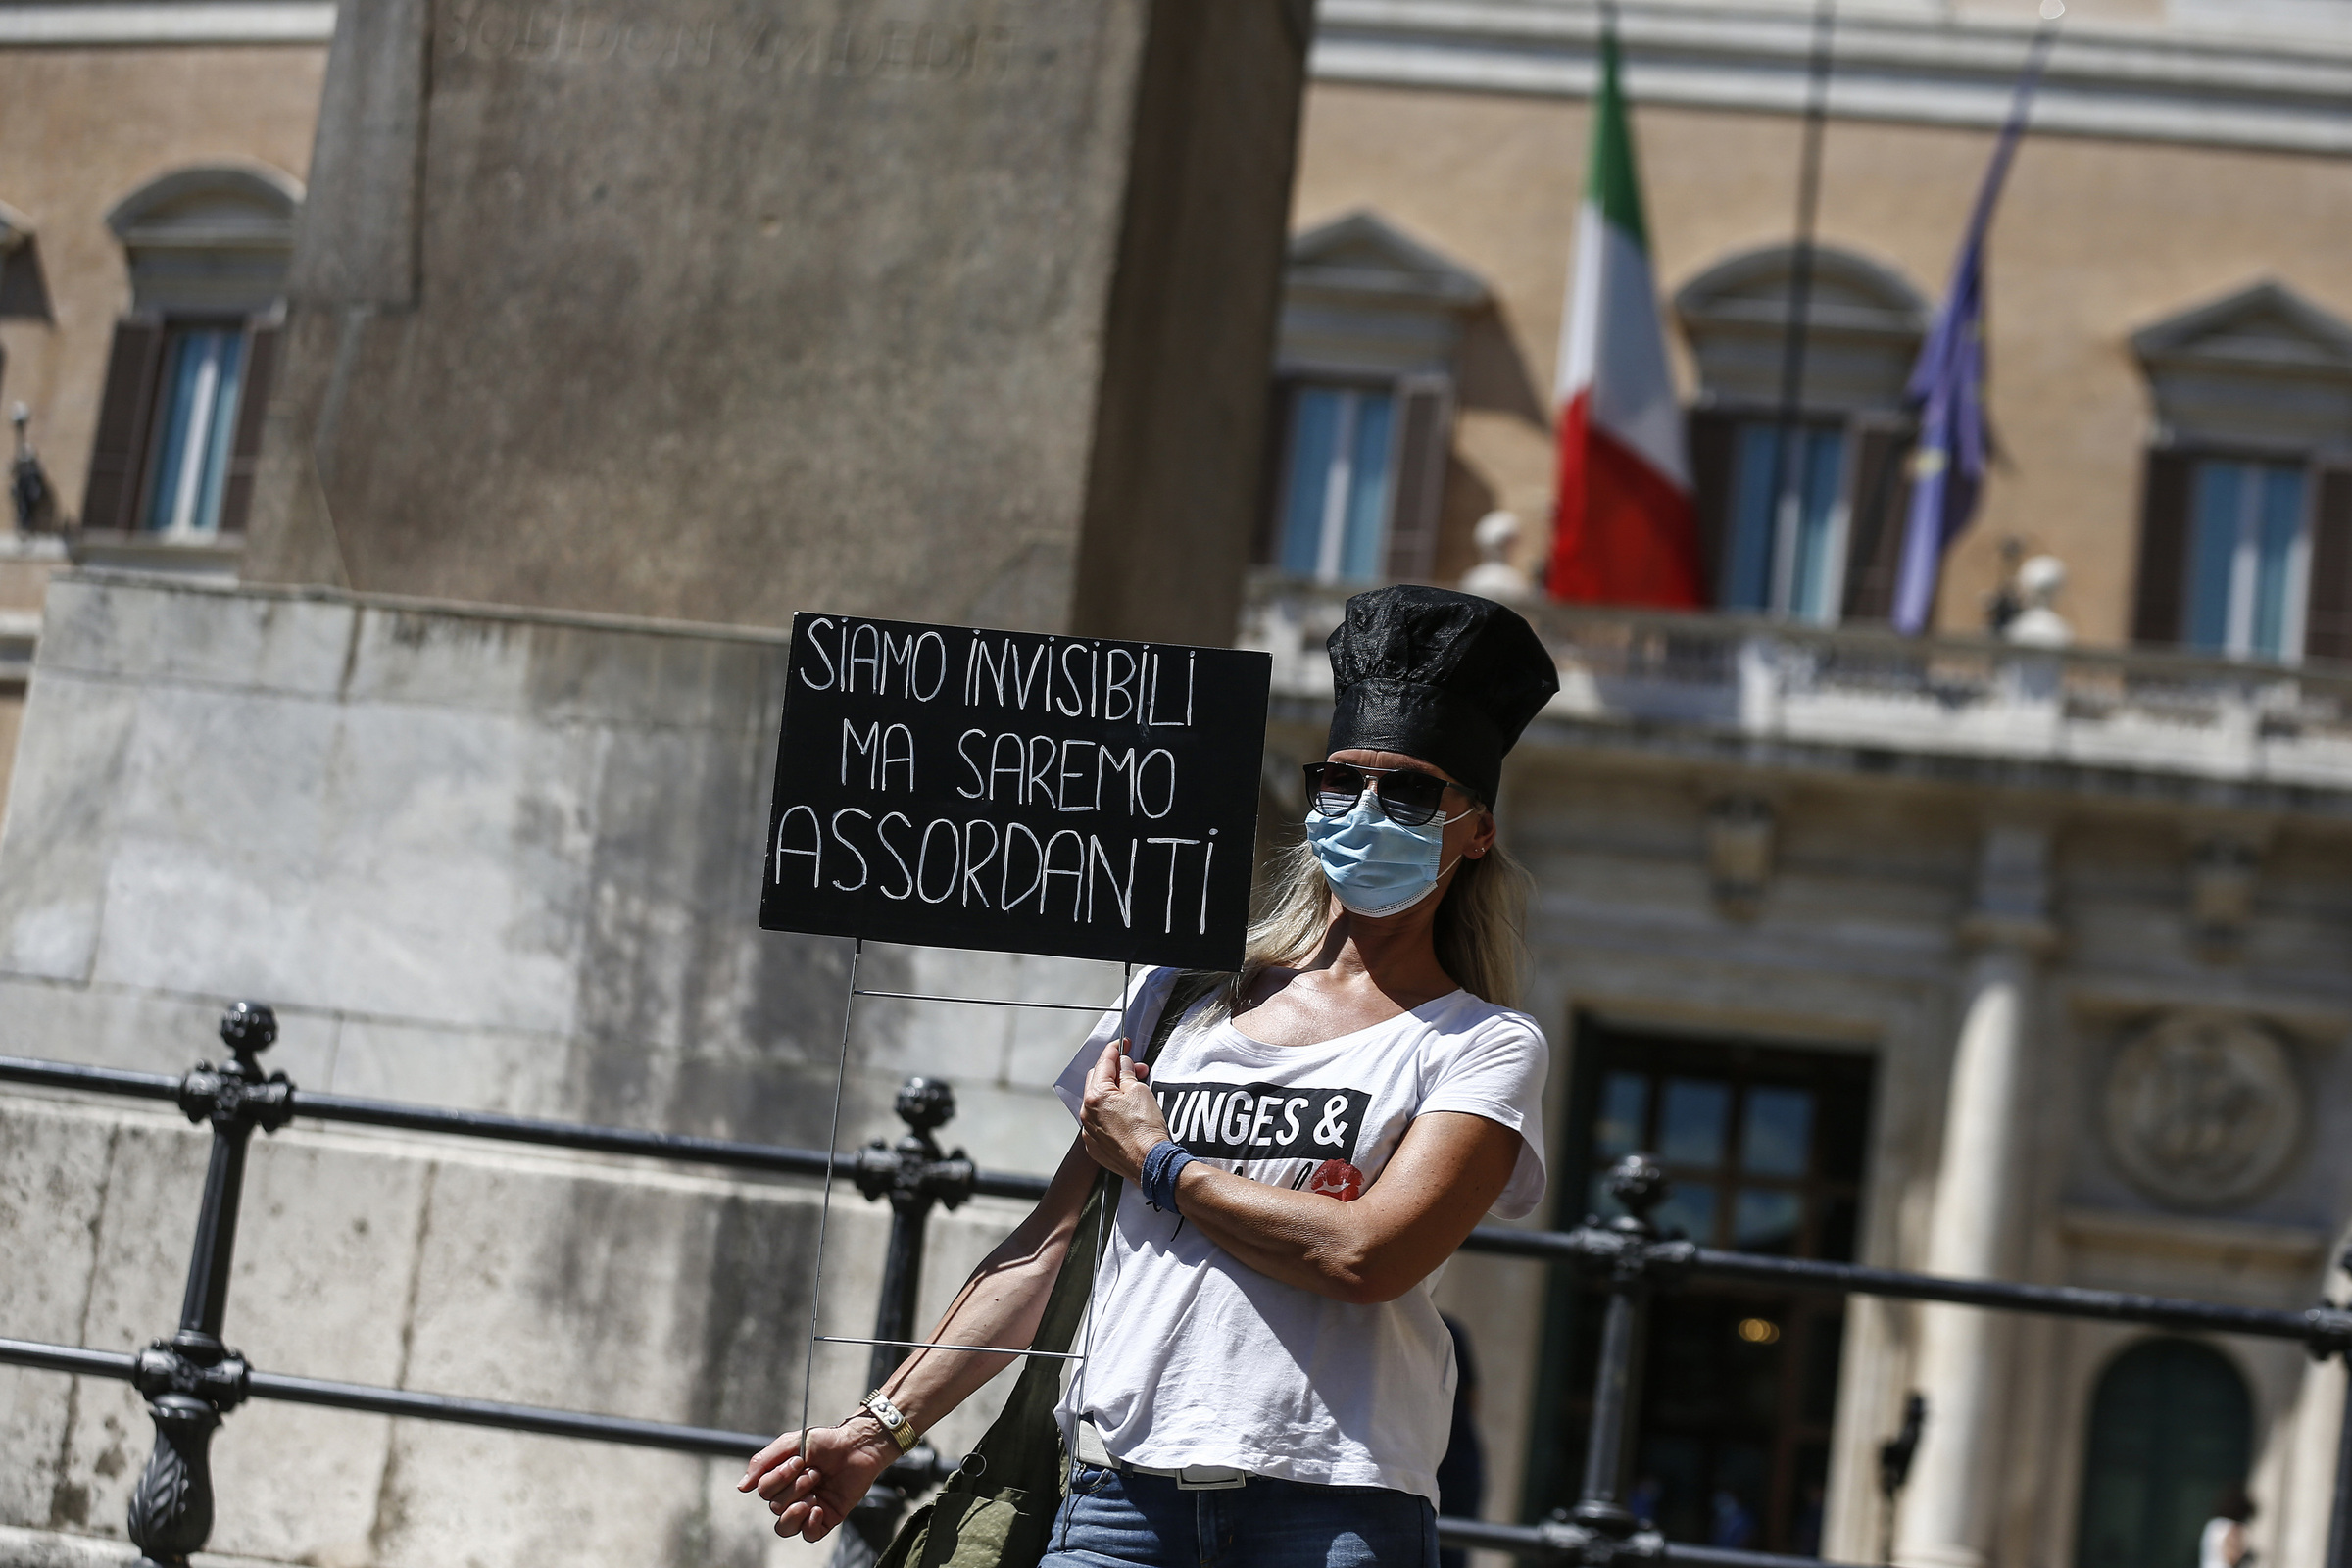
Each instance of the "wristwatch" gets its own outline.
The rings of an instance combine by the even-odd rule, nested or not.
[[[918,1441],[918,1434],[906,1417],[878,1387],[861,1401],[861,1408],[873,1415],[888,1433],[903,1453],[911,1449]]]

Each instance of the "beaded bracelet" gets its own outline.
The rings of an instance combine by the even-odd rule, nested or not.
[[[1183,1168],[1196,1157],[1172,1140],[1163,1140],[1147,1154],[1139,1179],[1139,1187],[1148,1203],[1156,1211],[1173,1211],[1176,1207],[1177,1181]]]

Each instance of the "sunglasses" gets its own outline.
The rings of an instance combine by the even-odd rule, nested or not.
[[[1440,814],[1445,790],[1462,787],[1432,773],[1416,768],[1367,768],[1346,763],[1326,761],[1306,764],[1303,769],[1307,791],[1317,812],[1326,817],[1341,817],[1353,809],[1368,786],[1376,793],[1383,812],[1391,820],[1405,826],[1425,825]]]

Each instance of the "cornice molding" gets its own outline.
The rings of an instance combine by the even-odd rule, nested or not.
[[[2034,132],[2310,153],[2352,153],[2352,35],[2292,38],[2069,22],[2054,51],[2031,122]],[[1323,0],[1310,68],[1317,80],[1568,98],[1590,97],[1596,81],[1597,10],[1582,0]],[[1833,118],[1990,129],[2001,124],[2033,31],[2026,25],[1956,18],[1937,7],[1898,3],[1839,12],[1828,107]],[[1637,103],[1793,115],[1803,108],[1813,8],[1771,0],[1642,0],[1619,10],[1627,94]]]
[[[1962,946],[1973,950],[2012,952],[2033,957],[2045,956],[2055,952],[2061,940],[2061,933],[2055,923],[2043,918],[1978,912],[1964,917],[1957,928]]]
[[[2352,30],[2296,35],[2070,23],[2053,54],[2032,124],[2040,133],[2326,154],[2352,153]],[[1589,98],[1596,78],[1597,11],[1583,0],[1322,0],[1310,67],[1317,80],[1563,98]],[[1840,13],[1828,109],[1833,118],[1991,129],[2001,123],[2031,31],[2026,25],[1955,18],[1927,0],[1890,0]],[[1780,0],[1643,0],[1621,8],[1628,92],[1637,102],[1787,115],[1802,110],[1812,8]],[[145,3],[0,4],[0,48],[325,45],[334,32],[332,0],[151,0]]]
[[[2274,1269],[2303,1269],[2325,1258],[2330,1237],[2315,1228],[2188,1215],[2174,1211],[2106,1208],[2071,1204],[2061,1209],[2057,1220],[2062,1235],[2073,1248],[2213,1260],[2231,1256]]]
[[[276,44],[325,45],[333,35],[335,5],[318,0],[196,0],[192,3],[114,4],[110,3],[0,5],[0,48],[87,47],[135,47]]]

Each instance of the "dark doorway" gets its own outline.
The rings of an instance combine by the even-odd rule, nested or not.
[[[2246,1480],[2251,1448],[2251,1401],[2243,1378],[2221,1352],[2192,1340],[2168,1338],[2145,1341],[2119,1354],[2099,1378],[2090,1416],[2076,1561],[2077,1568],[2197,1568],[2201,1531]]]
[[[1637,1149],[1656,1154],[1675,1185],[1673,1196],[1652,1215],[1664,1229],[1717,1248],[1844,1261],[1854,1256],[1874,1062],[1870,1055],[1647,1033],[1580,1020],[1571,1120],[1556,1168],[1555,1224],[1617,1212],[1598,1182],[1610,1162]],[[1653,1299],[1628,1502],[1674,1541],[1815,1555],[1818,1551],[1844,1312],[1838,1298],[1696,1284]],[[1581,1476],[1600,1323],[1600,1293],[1569,1274],[1552,1280],[1544,1374],[1527,1494],[1531,1518],[1573,1502]]]

